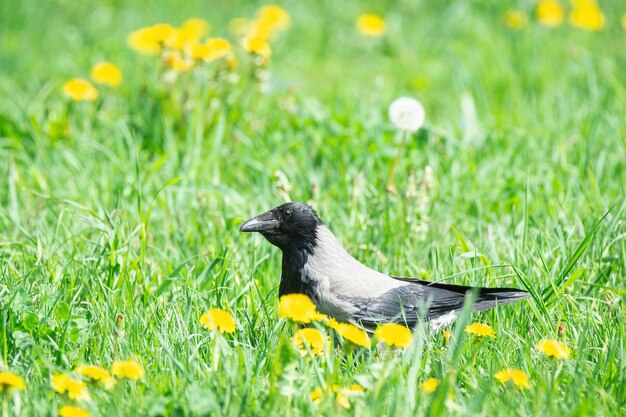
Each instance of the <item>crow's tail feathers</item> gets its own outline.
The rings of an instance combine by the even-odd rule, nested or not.
[[[530,297],[530,294],[526,291],[514,288],[497,288],[475,287],[420,280],[405,278],[393,277],[399,280],[421,284],[439,292],[435,296],[434,303],[431,307],[433,314],[440,314],[439,310],[446,311],[453,310],[460,311],[465,301],[466,297],[473,293],[475,297],[472,311],[478,311],[485,310],[493,307],[507,304],[522,300]]]
[[[511,303],[528,298],[530,296],[528,292],[513,288],[486,288],[476,288],[477,294],[475,302],[472,308],[473,311],[479,311],[502,305]],[[468,290],[472,290],[473,288],[467,286]]]

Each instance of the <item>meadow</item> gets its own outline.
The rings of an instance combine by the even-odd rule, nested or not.
[[[400,1],[282,1],[277,8],[255,1],[212,2],[159,0],[115,1],[24,0],[0,2],[0,263],[0,416],[290,416],[345,415],[370,416],[614,416],[626,414],[626,285],[626,4],[610,0]],[[259,236],[238,233],[242,221],[289,200],[308,202],[357,260],[388,274],[470,285],[518,287],[530,292],[529,300],[462,317],[453,326],[429,338],[416,331],[411,341],[379,350],[386,337],[351,333],[325,319],[311,321],[313,340],[301,335],[297,312],[279,311],[280,252]],[[402,95],[420,100],[427,116],[423,127],[405,139],[388,117],[389,104]],[[397,158],[393,190],[389,191],[390,173]]]

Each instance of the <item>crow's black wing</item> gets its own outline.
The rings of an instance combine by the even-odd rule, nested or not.
[[[488,309],[496,306],[510,303],[528,298],[529,296],[528,292],[520,289],[503,287],[499,288],[476,287],[445,283],[441,282],[435,282],[412,278],[396,277],[391,277],[393,279],[426,287],[430,290],[442,290],[448,292],[454,293],[462,297],[461,308],[466,296],[471,293],[475,293],[476,297],[475,302],[473,307],[473,311],[478,311]]]
[[[429,320],[433,320],[453,311],[457,312],[462,309],[466,298],[470,293],[475,292],[476,294],[473,310],[478,311],[520,300],[529,297],[527,292],[510,288],[482,288],[431,282],[427,281],[392,277],[396,279],[407,282],[407,285],[395,288],[373,298],[341,296],[358,309],[353,315],[354,319],[369,327],[382,323],[401,323],[413,328],[421,316]]]

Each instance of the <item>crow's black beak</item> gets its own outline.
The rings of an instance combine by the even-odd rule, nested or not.
[[[278,228],[280,224],[279,220],[277,220],[272,211],[269,211],[256,217],[250,219],[242,224],[240,228],[240,232],[260,232],[265,231],[274,230]]]

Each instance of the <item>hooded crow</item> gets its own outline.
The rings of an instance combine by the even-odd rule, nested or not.
[[[429,321],[432,329],[436,330],[451,323],[463,308],[466,298],[472,294],[474,298],[473,310],[478,311],[528,298],[528,292],[511,288],[482,288],[434,282],[417,279],[388,276],[371,269],[359,262],[348,253],[311,207],[303,203],[291,202],[279,206],[242,224],[240,232],[259,232],[272,244],[282,249],[282,273],[279,291],[280,296],[295,293],[304,294],[311,298],[319,311],[341,321],[354,323],[370,330],[383,323],[401,323],[413,329],[423,316]]]

